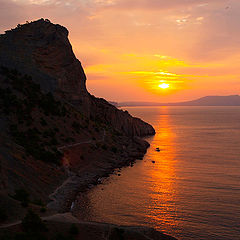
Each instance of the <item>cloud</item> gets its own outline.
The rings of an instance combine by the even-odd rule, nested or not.
[[[119,72],[132,72],[137,71],[158,72],[160,64],[163,71],[183,74],[187,73],[198,76],[202,73],[217,77],[218,73],[222,79],[234,71],[235,76],[240,76],[238,60],[240,53],[240,30],[239,26],[240,18],[240,0],[116,0],[0,0],[0,32],[14,27],[18,24],[42,18],[47,18],[68,28],[70,33],[70,39],[77,57],[81,60],[91,81],[97,80],[98,87],[105,86],[100,82],[106,79],[120,85],[125,81],[129,83],[132,79],[125,79],[123,75],[119,76]],[[97,68],[101,63],[110,67],[102,70]],[[177,60],[168,64],[167,60],[172,58]],[[189,64],[179,66],[181,62]],[[212,63],[215,67],[209,68]],[[153,59],[145,56],[153,56]],[[99,92],[107,92],[100,89]],[[230,66],[234,64],[234,69]]]
[[[203,7],[209,4],[210,0],[172,0],[168,1],[164,0],[113,0],[108,6],[109,8],[113,8],[129,10],[143,10],[149,11],[147,10],[163,11],[168,9],[168,10],[188,8],[195,7]],[[222,2],[226,2],[226,0],[211,0],[211,3],[217,2],[218,3]]]
[[[201,14],[203,18],[201,21],[201,25],[198,29],[198,38],[195,39],[195,44],[191,51],[191,56],[195,59],[199,59],[202,61],[211,60],[213,61],[218,60],[222,60],[231,56],[239,53],[240,47],[240,30],[238,24],[240,20],[240,3],[236,0],[232,0],[230,5],[229,1],[225,1],[225,4],[213,5],[211,8],[211,4],[208,8],[206,8],[204,12],[196,11],[192,14]]]
[[[169,1],[161,0],[69,0],[62,1],[58,0],[0,0],[1,7],[0,12],[1,32],[20,23],[30,20],[41,18],[48,18],[52,21],[65,25],[70,31],[70,35],[75,46],[77,45],[77,52],[86,54],[86,51],[80,49],[82,44],[83,46],[92,44],[96,48],[125,49],[129,51],[144,53],[157,51],[164,55],[170,55],[182,59],[186,58],[198,61],[215,60],[219,58],[226,58],[238,50],[240,33],[238,26],[240,18],[239,10],[240,4],[237,0],[197,0],[173,0]],[[94,59],[93,55],[91,52],[91,58]],[[153,10],[158,12],[152,13]]]

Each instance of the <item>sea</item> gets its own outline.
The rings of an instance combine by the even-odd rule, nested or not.
[[[123,168],[103,181],[103,183],[91,189],[88,194],[82,197],[77,215],[81,220],[112,223],[122,225],[136,225],[153,227],[162,232],[183,240],[195,239],[222,240],[240,240],[240,107],[200,107],[162,106],[160,107],[128,107],[122,108],[132,115],[140,118],[153,125],[157,135],[145,138],[151,145],[143,160],[137,160],[133,166]],[[160,153],[155,149],[160,148]]]

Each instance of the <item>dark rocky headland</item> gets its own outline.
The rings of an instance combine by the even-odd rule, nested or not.
[[[61,222],[76,223],[79,233],[75,238],[65,238],[69,239],[174,239],[152,229],[144,228],[124,228],[108,224],[86,223],[80,223],[74,217],[54,214],[68,212],[78,192],[85,192],[90,186],[98,183],[102,177],[106,177],[117,168],[128,165],[144,156],[149,144],[140,137],[156,134],[153,127],[140,119],[132,117],[128,112],[120,110],[105,100],[94,97],[86,90],[86,77],[80,62],[75,56],[68,38],[68,30],[60,25],[53,24],[48,20],[42,19],[21,25],[0,35],[0,176],[0,224],[5,227],[0,228],[0,233],[8,234],[9,239],[15,238],[9,233],[23,231],[18,222],[12,226],[7,224],[22,219],[30,207],[46,219],[49,230],[60,231],[65,228],[52,222]],[[51,233],[46,233],[41,239],[53,239]],[[86,227],[96,232],[95,238],[93,232],[87,234]],[[30,233],[26,233],[25,239],[36,239],[29,237]],[[45,217],[50,215],[55,217]]]

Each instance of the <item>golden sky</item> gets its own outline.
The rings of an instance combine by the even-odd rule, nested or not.
[[[104,0],[0,0],[0,32],[13,27],[19,23],[44,18],[50,19],[54,23],[58,23],[67,27],[70,33],[70,38],[75,54],[82,63],[88,79],[87,86],[90,92],[96,96],[105,98],[114,101],[142,101],[171,102],[189,100],[208,95],[225,95],[238,94],[240,90],[240,0],[234,0]]]

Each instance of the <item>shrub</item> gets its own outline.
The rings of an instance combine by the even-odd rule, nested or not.
[[[8,217],[7,216],[6,211],[2,208],[0,208],[0,222],[2,222],[6,220],[7,220]]]
[[[80,127],[81,127],[79,123],[75,121],[72,123],[72,126],[75,131],[79,133]]]
[[[114,145],[111,149],[111,150],[113,153],[117,153],[117,149]]]
[[[40,210],[41,213],[44,213],[48,210],[44,207],[42,207]]]
[[[44,204],[42,200],[40,199],[36,199],[31,202],[34,204],[40,206],[44,206]]]
[[[75,139],[71,137],[67,137],[69,138],[65,138],[65,142],[68,143],[75,142]]]
[[[16,240],[14,239],[13,238],[11,233],[6,233],[8,232],[4,233],[5,234],[1,235],[1,240]]]
[[[109,237],[109,240],[123,240],[124,238],[124,229],[117,228],[113,228]]]
[[[46,126],[47,124],[47,122],[42,118],[41,117],[40,122],[42,126]]]
[[[73,235],[78,235],[79,234],[79,230],[77,226],[74,224],[72,224],[69,230],[69,233]]]
[[[54,145],[54,146],[58,145],[58,142],[56,138],[54,137],[53,136],[49,143],[50,145]]]
[[[68,111],[67,110],[64,105],[63,107],[62,105],[61,114],[64,118],[65,117]]]
[[[16,233],[14,237],[14,240],[47,240],[47,239],[43,234],[36,232],[38,233]],[[11,239],[7,239],[5,240],[9,240]]]
[[[54,239],[55,240],[71,240],[67,237],[66,237],[63,235],[59,233],[58,233]]]
[[[59,128],[55,127],[54,130],[55,132],[59,132]]]
[[[106,144],[104,144],[103,146],[102,144],[102,149],[105,150],[107,150],[108,149]]]
[[[61,116],[62,114],[62,109],[60,109],[60,103],[55,100],[52,94],[53,93],[46,93],[48,94],[43,94],[41,100],[39,104],[40,107],[43,111],[46,116],[51,115],[57,116]]]
[[[31,210],[30,209],[22,221],[22,227],[25,232],[34,232],[32,233],[39,232],[43,232],[47,231],[47,227],[46,226],[38,215]]]
[[[14,235],[14,240],[29,240],[29,238],[27,234],[25,233],[16,233],[15,237]]]
[[[18,189],[14,191],[16,192],[15,193],[13,197],[13,198],[19,201],[21,201],[21,205],[24,207],[27,207],[29,203],[29,194],[26,190],[22,189]]]

